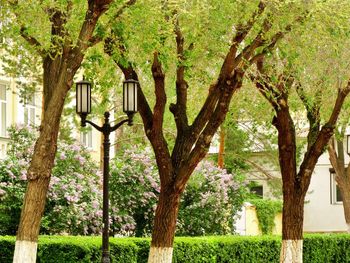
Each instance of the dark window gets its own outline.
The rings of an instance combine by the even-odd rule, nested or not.
[[[251,193],[261,197],[263,197],[263,187],[262,185],[260,186],[254,186],[250,188],[250,191]]]

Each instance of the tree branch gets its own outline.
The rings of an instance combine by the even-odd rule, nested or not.
[[[303,89],[299,83],[296,88],[297,93],[299,97],[303,103],[307,113],[307,118],[309,122],[309,131],[307,137],[307,141],[308,143],[307,148],[308,150],[315,141],[318,135],[320,128],[320,116],[321,98],[322,90],[317,92],[315,95],[316,99],[314,103],[310,103]]]
[[[86,12],[83,24],[79,33],[78,40],[76,44],[76,46],[73,50],[73,52],[76,55],[82,56],[84,51],[91,45],[90,41],[93,35],[94,30],[97,22],[99,18],[108,8],[110,4],[113,0],[88,0],[88,9]]]
[[[239,89],[242,85],[243,81],[244,72],[240,71],[235,71],[235,75],[228,81],[221,84],[225,87],[218,87],[218,90],[222,91],[219,96],[218,101],[215,105],[213,110],[208,121],[204,123],[205,127],[202,128],[199,135],[196,139],[195,144],[188,157],[185,163],[180,168],[179,176],[176,181],[176,187],[181,188],[187,181],[200,160],[204,158],[208,151],[212,138],[219,127],[223,122],[225,118],[227,112],[229,108],[229,104],[234,92]],[[193,130],[198,129],[198,127],[193,127]]]
[[[126,53],[125,47],[116,40],[117,36],[112,37],[106,39],[105,42],[104,50],[106,54],[113,58],[115,62],[124,74],[125,79],[130,79],[139,80],[138,75],[133,66],[131,62],[127,60],[125,53]],[[141,88],[141,84],[138,87],[138,106],[139,112],[143,121],[144,125],[145,132],[147,136],[150,136],[152,130],[153,122],[153,114],[150,107],[148,102]],[[120,54],[119,60],[114,59],[113,54],[113,46],[119,48]],[[124,61],[124,63],[121,62]]]
[[[334,142],[335,140],[334,135],[330,140],[327,147],[328,152],[329,156],[329,159],[333,168],[334,168],[336,175],[346,174],[345,173],[345,169],[344,164],[342,165],[339,159],[335,149],[334,146]]]
[[[158,54],[156,51],[154,54],[154,58],[152,66],[152,73],[155,85],[155,89],[156,101],[153,112],[154,112],[153,124],[152,129],[154,133],[160,133],[162,130],[166,100],[165,85],[164,80],[165,76],[162,70],[161,63],[158,58]]]
[[[29,35],[27,31],[25,26],[22,25],[20,29],[20,34],[26,41],[28,43],[32,46],[35,47],[39,54],[39,55],[44,56],[45,54],[44,50],[43,50],[42,46],[39,41],[35,38]]]
[[[226,56],[223,64],[221,68],[220,74],[219,78],[226,78],[223,76],[228,76],[233,71],[235,67],[234,60],[235,60],[238,47],[248,34],[258,18],[264,12],[266,5],[264,1],[260,1],[258,7],[258,11],[254,12],[252,16],[248,21],[246,25],[241,24],[237,26],[237,32],[233,39],[232,44],[229,51]]]
[[[180,28],[178,18],[176,18],[174,24],[174,30],[176,37],[177,54],[178,60],[176,72],[176,97],[177,99],[176,104],[170,104],[170,110],[174,115],[175,120],[178,132],[181,134],[184,130],[188,128],[187,107],[187,94],[188,84],[185,79],[185,62],[186,58],[185,57],[184,38]]]
[[[304,177],[311,178],[311,172],[314,168],[320,155],[323,153],[325,147],[334,133],[335,126],[337,121],[343,104],[345,99],[350,91],[350,80],[346,87],[342,89],[338,89],[338,93],[332,113],[328,121],[322,127],[319,133],[315,142],[309,149],[305,154],[304,159],[301,165],[299,170],[298,177]],[[308,187],[308,180],[303,180],[304,182],[303,187]]]
[[[23,23],[20,28],[20,34],[26,42],[35,48],[38,52],[41,57],[45,56],[45,51],[40,43],[37,39],[27,33],[27,28]],[[9,5],[16,10],[16,9],[18,6],[18,0],[14,0],[12,1],[8,1]],[[17,19],[19,18],[19,14],[15,11],[14,12],[14,13]]]
[[[113,17],[108,21],[105,27],[109,29],[112,25],[112,23],[116,22],[116,21],[124,12],[127,8],[135,4],[137,0],[129,0],[123,4],[115,13]],[[89,46],[93,46],[97,44],[103,40],[103,38],[102,37],[97,35],[93,35],[89,41]]]
[[[250,65],[256,63],[256,62],[267,54],[271,52],[275,47],[278,41],[280,41],[286,34],[292,30],[294,24],[299,23],[301,23],[305,19],[308,12],[307,11],[304,15],[300,16],[295,20],[293,24],[289,24],[287,25],[283,31],[280,31],[274,34],[271,39],[269,44],[259,53],[254,55],[249,61],[249,63]]]
[[[256,62],[257,66],[257,70],[258,70],[257,76],[252,76],[254,75],[250,74],[250,78],[255,84],[255,85],[259,91],[272,106],[276,111],[279,107],[278,101],[277,103],[278,98],[282,96],[281,92],[274,89],[274,87],[270,84],[271,82],[270,78],[269,78],[265,72],[264,65],[264,57],[262,57]]]

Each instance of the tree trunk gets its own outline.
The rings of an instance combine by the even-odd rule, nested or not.
[[[59,119],[55,114],[49,118],[44,118],[42,122],[40,135],[36,143],[31,163],[27,175],[28,182],[21,215],[16,242],[13,263],[34,263],[36,260],[37,240],[39,233],[41,219],[44,211],[46,200],[46,196],[48,188],[56,151],[57,147],[57,139],[59,127]],[[63,102],[60,106],[57,102],[55,113],[59,115],[63,107]],[[50,113],[46,112],[46,116],[50,116]]]
[[[152,238],[151,246],[148,261],[148,263],[172,263],[173,243],[175,232],[179,206],[180,197],[180,193],[174,191],[172,186],[168,186],[161,190],[155,216]]]
[[[302,258],[303,238],[303,224],[304,202],[304,195],[297,190],[299,189],[293,189],[294,187],[287,187],[290,189],[284,189],[283,213],[282,236],[282,244],[280,258],[280,263],[302,263],[303,257]]]
[[[347,232],[350,233],[350,183],[348,178],[345,174],[343,178],[336,178],[338,179],[337,181],[341,194],[343,201],[343,206],[345,219],[347,226]]]
[[[45,109],[40,128],[40,135],[36,142],[31,162],[27,174],[28,181],[17,234],[13,262],[16,263],[36,263],[37,242],[40,228],[41,219],[45,209],[46,197],[49,185],[53,165],[57,148],[57,141],[61,114],[63,109],[65,97],[71,85],[73,75],[70,76],[66,75],[62,78],[49,78],[47,75],[54,71],[58,71],[61,69],[56,67],[53,68],[51,63],[44,64],[44,91],[54,87],[54,91],[48,94],[44,94],[44,107]]]

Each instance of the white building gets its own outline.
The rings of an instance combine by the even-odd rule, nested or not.
[[[330,172],[332,169],[327,152],[325,152],[319,159],[314,171],[306,198],[304,209],[304,232],[347,232],[347,226],[345,220],[341,196],[334,177],[334,173]],[[349,158],[345,153],[345,163],[349,163]]]

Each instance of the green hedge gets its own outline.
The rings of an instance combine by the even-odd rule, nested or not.
[[[215,237],[180,237],[175,239],[173,263],[205,263],[218,262],[222,263],[229,262],[251,262],[256,263],[275,262],[279,262],[280,238],[275,236],[252,237],[230,236],[219,236]],[[101,237],[73,237],[43,236],[39,238],[38,258],[37,262],[44,263],[53,263],[100,262]],[[330,262],[350,262],[350,235],[342,234],[314,234],[305,236],[303,257],[305,262],[319,263]],[[110,243],[112,263],[143,263],[147,262],[150,239],[144,238],[112,238]],[[12,263],[12,259],[15,237],[0,237],[0,263]]]

